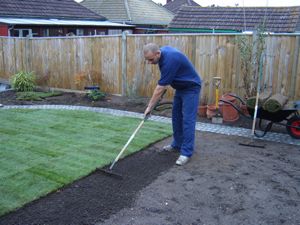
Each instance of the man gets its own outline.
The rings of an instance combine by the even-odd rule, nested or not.
[[[201,79],[194,67],[187,57],[177,49],[169,46],[165,46],[161,48],[156,44],[152,43],[144,45],[144,58],[151,64],[158,64],[161,74],[161,76],[145,111],[145,115],[149,114],[156,103],[164,91],[169,85],[176,90],[174,96],[172,114],[173,140],[171,144],[163,148],[164,151],[173,151],[177,150],[180,151],[180,155],[176,162],[177,165],[183,165],[187,163],[192,155],[194,150],[195,128],[199,98],[201,87]]]

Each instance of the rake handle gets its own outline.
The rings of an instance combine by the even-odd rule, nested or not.
[[[149,113],[145,115],[143,119],[140,123],[136,129],[130,137],[126,144],[125,145],[119,153],[109,168],[109,170],[112,170],[115,164],[119,159],[128,146],[131,142],[135,136],[136,134],[140,129],[143,125],[146,120],[151,116],[151,111],[152,113],[153,107],[152,109]],[[158,103],[159,105],[159,103],[163,98],[163,97],[165,94],[167,90],[165,89],[161,96],[155,105],[155,106],[154,109]]]
[[[112,170],[112,169],[117,161],[118,161],[121,156],[131,142],[135,136],[136,134],[142,126],[144,124],[145,120],[146,119],[142,120],[138,127],[136,129],[127,142],[120,152],[115,159],[111,165],[109,169]]]

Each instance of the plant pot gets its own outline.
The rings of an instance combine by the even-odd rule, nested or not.
[[[206,114],[207,114],[207,118],[210,119],[216,115],[217,113],[216,107],[215,104],[209,104],[211,105],[207,105],[207,109]]]
[[[87,90],[100,90],[100,87],[96,85],[92,86],[85,86],[84,89]]]
[[[206,117],[207,116],[206,111],[207,113],[207,105],[201,105],[199,106],[198,107],[198,115],[201,117]]]

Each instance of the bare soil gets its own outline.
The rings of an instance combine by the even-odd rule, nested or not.
[[[300,169],[299,146],[288,145],[272,142],[262,142],[267,146],[263,149],[239,146],[238,143],[248,141],[244,138],[201,132],[196,132],[196,149],[190,163],[183,167],[174,166],[178,153],[160,153],[160,148],[171,141],[171,137],[156,143],[131,156],[119,161],[115,168],[117,172],[123,174],[124,180],[115,179],[97,171],[57,191],[28,204],[23,207],[0,218],[0,225],[92,225],[96,224],[119,225],[200,225],[204,224],[217,225],[264,224],[269,225],[276,224],[300,224],[300,180],[299,173]],[[65,93],[61,96],[53,97],[37,102],[17,101],[14,91],[0,92],[0,103],[5,105],[20,104],[51,104],[80,105],[96,107],[107,107],[124,110],[143,112],[147,103],[148,99],[144,98],[134,99],[115,96],[107,96],[104,100],[93,102],[83,94]],[[250,127],[252,122],[241,119],[229,126],[235,126]],[[170,110],[165,110],[154,113],[170,117]],[[211,122],[204,118],[197,118],[203,122]]]

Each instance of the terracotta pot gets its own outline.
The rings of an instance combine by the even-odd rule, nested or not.
[[[223,103],[222,111],[223,119],[224,121],[229,122],[233,122],[239,119],[239,114],[237,110],[229,104]],[[221,99],[231,102],[231,103],[236,105],[237,103],[237,99],[233,97],[228,94],[224,94]]]
[[[207,118],[210,119],[216,115],[216,113],[217,113],[215,104],[209,104],[211,105],[207,105],[207,109],[206,114],[207,114]]]
[[[207,113],[206,115],[207,107],[207,105],[201,105],[199,106],[198,107],[198,115],[201,117],[206,117]]]

